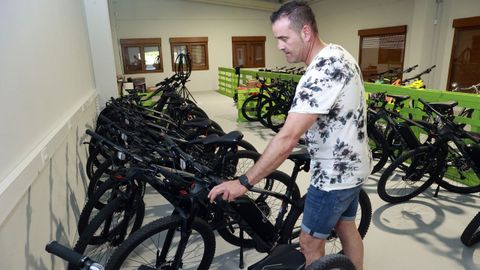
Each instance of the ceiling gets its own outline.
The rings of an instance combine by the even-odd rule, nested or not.
[[[273,11],[277,10],[280,6],[282,4],[290,0],[190,0],[188,1],[222,5],[245,8],[259,10],[269,11]],[[312,3],[317,2],[322,0],[311,0],[306,2]]]

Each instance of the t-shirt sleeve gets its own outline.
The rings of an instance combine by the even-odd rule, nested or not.
[[[341,91],[353,75],[349,66],[345,64],[343,57],[338,57],[332,56],[327,58],[321,57],[317,60],[314,66],[310,67],[298,84],[293,102],[291,107],[290,112],[307,113],[328,114],[331,108],[333,108],[338,99],[341,94]]]

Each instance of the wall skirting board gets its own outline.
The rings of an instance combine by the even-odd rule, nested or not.
[[[10,172],[0,183],[0,225],[5,221],[25,194],[38,178],[39,175],[46,169],[48,164],[52,163],[52,158],[60,147],[66,143],[67,137],[76,132],[81,135],[80,140],[85,140],[85,129],[89,126],[93,126],[98,109],[97,104],[98,97],[96,91],[92,91],[84,100],[79,102],[77,106],[67,113],[64,119],[60,121],[60,124],[55,128],[31,151],[29,155]],[[79,140],[77,146],[82,143]]]

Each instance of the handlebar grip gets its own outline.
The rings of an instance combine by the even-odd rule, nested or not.
[[[46,245],[45,249],[47,252],[55,255],[71,263],[80,268],[83,267],[83,262],[86,257],[82,255],[77,252],[70,249],[62,245],[55,241],[51,241]]]

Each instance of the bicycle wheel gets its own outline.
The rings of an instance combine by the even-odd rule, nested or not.
[[[73,249],[78,253],[83,254],[100,263],[105,264],[108,258],[116,247],[130,234],[137,230],[141,225],[145,211],[145,205],[142,201],[130,205],[124,198],[117,197],[100,210],[97,215],[93,218],[80,236]],[[68,270],[77,269],[76,266],[69,265]]]
[[[278,222],[277,217],[279,216],[283,201],[270,195],[253,192],[247,192],[246,195],[253,199],[256,205],[260,208],[264,215],[272,224],[276,224]],[[217,223],[219,218],[223,219],[221,225],[217,230],[220,236],[226,241],[235,246],[240,246],[241,242],[240,235],[240,229],[237,223],[234,222],[228,215],[224,215],[223,212],[217,212],[216,215]],[[275,171],[255,185],[255,187],[275,192],[282,194],[286,194],[287,186],[291,184],[291,178],[286,174],[280,171]],[[244,234],[244,239],[242,243],[243,247],[250,248],[255,247],[255,243],[248,235]],[[300,192],[296,183],[293,183],[293,191],[291,197],[292,200],[296,201],[300,199]],[[285,218],[280,222],[284,222]]]
[[[116,270],[121,269],[177,269],[173,265],[175,254],[178,250],[182,233],[180,229],[184,221],[179,215],[173,215],[156,220],[143,227],[133,234],[117,248],[110,258],[106,266],[106,269]],[[181,256],[181,269],[192,269],[207,270],[212,262],[215,251],[215,237],[213,231],[206,222],[198,218],[194,218],[192,225],[192,230]]]
[[[348,257],[342,254],[329,254],[315,261],[305,269],[308,270],[354,270],[356,269],[354,265]]]
[[[374,165],[371,174],[373,174],[381,170],[384,166],[388,160],[389,154],[389,145],[382,133],[377,130],[374,125],[368,125],[367,130],[369,141],[370,151],[371,149]]]
[[[479,242],[480,242],[480,211],[470,222],[465,229],[462,234],[460,240],[461,238],[462,243],[467,246],[471,246]]]
[[[281,233],[281,243],[289,243],[299,245],[298,238],[300,236],[302,219],[303,219],[303,210],[305,199],[305,195],[298,202],[297,207],[292,208],[288,215]],[[360,235],[363,239],[368,231],[370,225],[372,214],[372,208],[370,200],[366,192],[362,189],[359,194],[359,207],[355,221]],[[340,253],[342,249],[340,240],[333,229],[331,234],[327,239],[325,250],[326,254]]]
[[[432,152],[429,147],[421,147],[407,152],[402,155],[386,168],[379,180],[377,186],[377,191],[380,197],[385,201],[391,203],[398,203],[406,201],[418,195],[430,186],[435,180],[438,174],[436,171],[438,161],[435,153]]]
[[[92,198],[97,188],[98,188],[106,181],[110,178],[110,175],[112,171],[113,165],[112,166],[113,162],[112,159],[108,159],[99,166],[93,175],[90,182],[89,182],[87,190],[87,196],[88,198]]]
[[[247,141],[243,139],[238,143],[238,145],[239,149],[251,151],[256,152],[258,153],[257,149],[250,143]]]
[[[94,176],[96,171],[102,166],[105,161],[111,160],[111,157],[107,155],[107,153],[99,147],[94,147],[89,150],[89,155],[86,162],[86,173],[89,180],[92,180]]]
[[[245,150],[240,150],[235,153],[230,153],[225,156],[221,165],[221,171],[220,176],[228,178],[234,178],[246,173],[247,170],[259,159],[261,155],[257,152]]]
[[[269,124],[267,120],[269,114],[270,115],[271,114],[275,104],[274,100],[271,98],[266,98],[268,99],[263,99],[258,107],[257,113],[259,122],[264,126],[264,127],[269,128]]]
[[[480,180],[479,175],[477,175],[473,167],[475,165],[471,157],[463,155],[458,149],[453,147],[453,143],[448,146],[448,153],[446,157],[445,165],[437,181],[441,186],[449,191],[461,194],[467,194],[480,192]]]
[[[268,97],[262,94],[255,94],[257,95],[252,95],[245,99],[244,103],[242,105],[241,110],[243,117],[249,121],[258,121],[259,117],[257,111],[259,110],[257,110],[262,101],[268,98]]]
[[[266,116],[267,120],[268,127],[274,131],[277,132],[282,128],[285,122],[288,115],[289,105],[286,103],[282,102],[275,105],[271,108],[270,113]]]
[[[97,188],[94,193],[87,201],[80,214],[79,219],[77,226],[78,231],[81,236],[84,231],[91,221],[105,205],[107,205],[110,201],[114,199],[116,194],[111,191],[122,189],[122,192],[138,194],[136,200],[141,200],[144,190],[144,185],[129,184],[129,183],[119,186],[118,180],[108,179]],[[136,217],[143,220],[143,215],[140,211]]]

